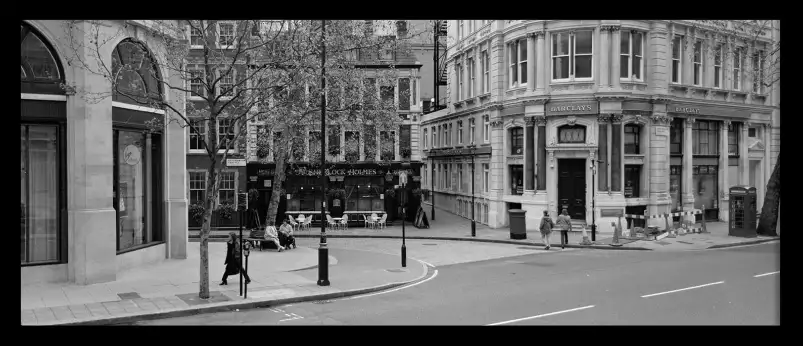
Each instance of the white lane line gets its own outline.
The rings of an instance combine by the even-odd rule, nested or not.
[[[527,320],[533,319],[550,316],[574,311],[582,310],[592,308],[595,306],[593,304],[588,306],[582,307],[566,310],[555,312],[534,316],[522,318],[506,321],[489,324],[488,326],[492,326],[501,325]]]
[[[756,275],[753,277],[761,277],[769,275],[777,274],[781,272],[779,271],[775,271],[777,272],[772,272]]]
[[[436,269],[434,273],[431,277],[419,282],[409,285],[396,288],[389,290],[376,293],[369,294],[352,297],[347,298],[337,299],[339,301],[345,300],[349,300],[363,298],[377,295],[382,294],[393,292],[403,289],[412,287],[426,282],[435,278],[438,274],[438,270]]]
[[[647,298],[660,295],[678,292],[693,289],[724,283],[724,281],[720,281],[718,282],[712,283],[691,287],[685,288],[669,291],[652,294],[641,296],[643,298]]]

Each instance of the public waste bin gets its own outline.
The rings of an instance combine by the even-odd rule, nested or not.
[[[526,211],[519,209],[509,209],[510,231],[510,239],[526,239],[526,224],[525,217]]]

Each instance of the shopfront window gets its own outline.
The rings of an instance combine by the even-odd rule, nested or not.
[[[718,193],[717,189],[718,173],[718,166],[714,165],[693,165],[693,189],[695,196],[694,207],[697,209],[717,209],[717,199]]]
[[[675,118],[672,122],[670,130],[670,154],[682,154],[682,149],[683,145],[682,141],[683,135],[683,120]]]
[[[625,154],[640,154],[640,125],[629,124],[624,126],[625,138]]]
[[[511,190],[511,194],[516,195],[522,195],[524,186],[523,185],[523,165],[510,165],[510,176]]]
[[[625,183],[624,194],[625,198],[636,198],[640,197],[640,189],[641,165],[625,165]]]
[[[519,127],[514,127],[509,132],[510,135],[511,155],[523,155],[523,149],[524,135],[523,128]]]
[[[682,166],[678,165],[671,165],[670,168],[670,193],[672,204],[672,211],[680,210],[681,202],[681,186]]]
[[[692,131],[693,143],[693,155],[719,155],[718,128],[718,122],[712,121],[699,120],[694,123]]]
[[[384,177],[345,177],[346,206],[345,211],[380,211],[384,210],[384,201],[381,196],[385,191],[383,183]]]
[[[160,173],[161,151],[159,145],[161,137],[157,134],[148,135],[144,131],[124,130],[115,129],[113,133],[115,145],[114,158],[114,183],[115,189],[113,197],[118,219],[117,225],[118,251],[129,250],[149,243],[162,241],[162,229],[160,225],[159,216],[161,195],[158,183]]]
[[[60,183],[59,148],[61,144],[58,139],[59,127],[55,125],[21,125],[21,264],[28,264],[54,262],[60,260],[60,251],[61,239],[59,219],[60,215]]]
[[[728,156],[739,156],[738,149],[738,134],[740,130],[738,123],[729,123],[728,126]]]

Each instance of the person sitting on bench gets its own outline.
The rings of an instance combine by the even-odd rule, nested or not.
[[[292,247],[297,249],[297,245],[295,243],[295,239],[293,235],[293,229],[290,225],[288,220],[284,220],[283,224],[279,229],[278,237],[281,245],[289,249]]]
[[[283,251],[285,247],[281,246],[279,236],[275,227],[276,226],[268,225],[265,232],[264,238],[266,241],[270,241],[273,242],[276,246],[279,252]],[[285,223],[287,222],[286,220]]]

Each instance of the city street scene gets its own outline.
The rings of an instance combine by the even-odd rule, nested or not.
[[[780,20],[55,20],[21,20],[21,326],[66,325],[281,325],[780,325]]]

